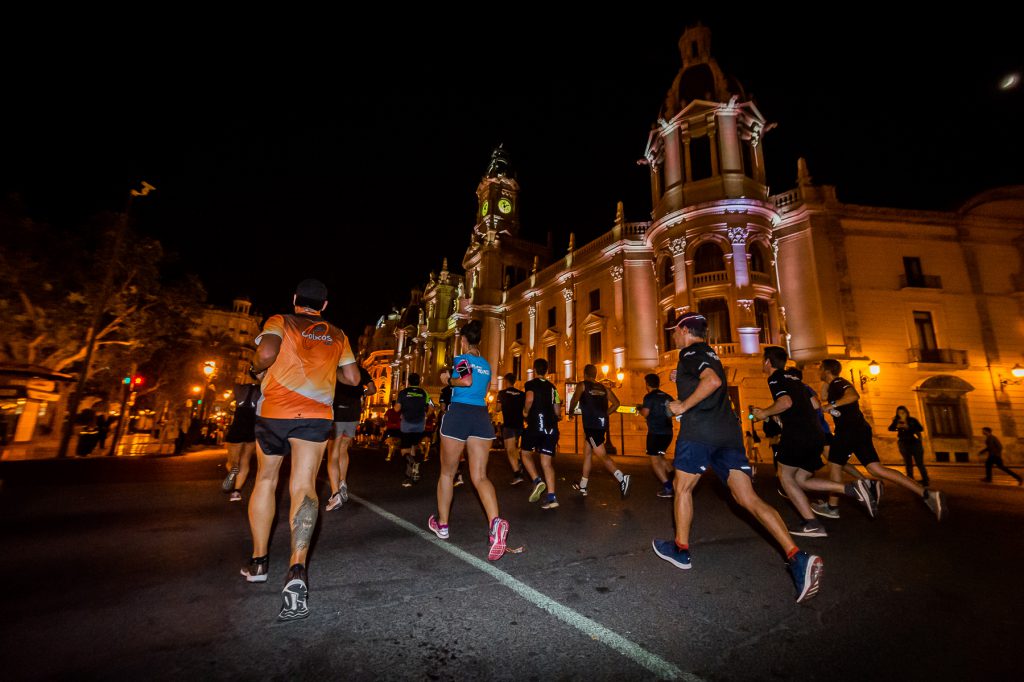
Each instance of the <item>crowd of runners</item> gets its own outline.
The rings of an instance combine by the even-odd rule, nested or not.
[[[735,501],[762,525],[787,559],[799,603],[819,592],[825,561],[799,548],[793,537],[827,537],[825,527],[816,517],[839,519],[839,497],[851,498],[874,519],[885,482],[915,494],[939,521],[947,513],[944,495],[881,463],[874,448],[872,430],[859,408],[857,390],[841,376],[841,363],[829,358],[817,364],[822,395],[806,384],[781,347],[764,348],[763,366],[773,401],[769,406],[748,408],[749,432],[759,423],[770,440],[781,494],[788,499],[801,519],[791,526],[755,492],[743,429],[729,398],[726,372],[707,339],[707,319],[691,312],[669,325],[679,357],[669,380],[675,384],[676,398],[663,390],[657,374],[645,376],[646,394],[636,410],[647,424],[646,451],[652,472],[659,482],[658,497],[674,499],[674,536],[651,541],[655,554],[680,569],[691,569],[690,535],[694,489],[708,468],[727,486]],[[254,451],[258,460],[248,510],[253,551],[241,573],[249,583],[268,579],[268,549],[282,460],[290,456],[289,505],[291,551],[278,619],[293,620],[309,615],[306,559],[320,507],[315,481],[326,451],[330,494],[323,507],[328,512],[340,509],[348,500],[349,449],[356,437],[375,438],[375,425],[359,424],[364,397],[378,390],[368,373],[358,365],[345,333],[321,317],[327,305],[327,289],[319,280],[302,280],[295,290],[293,314],[271,316],[255,340],[257,350],[250,372],[255,383],[236,386],[236,412],[228,434],[228,474],[222,485],[232,501],[240,501]],[[463,483],[462,461],[486,515],[488,560],[495,561],[505,555],[510,522],[500,515],[498,497],[486,471],[495,439],[503,441],[514,485],[530,482],[529,500],[547,511],[559,508],[554,464],[564,399],[549,378],[547,360],[534,360],[533,377],[518,389],[515,375],[506,375],[497,399],[502,418],[497,428],[487,407],[493,369],[480,352],[481,323],[470,320],[460,330],[460,352],[439,376],[443,388],[436,405],[413,373],[384,416],[382,438],[389,460],[401,455],[405,463],[404,487],[420,482],[420,468],[436,443],[440,466],[436,489],[436,508],[425,524],[439,538],[447,541],[453,489]],[[597,379],[597,367],[588,364],[568,403],[567,417],[580,419],[584,435],[582,470],[571,486],[576,495],[587,496],[594,456],[617,483],[622,499],[628,496],[632,481],[606,451],[609,417],[621,403],[611,388]],[[854,455],[870,477],[851,464]],[[827,477],[814,475],[827,464]],[[809,492],[826,498],[811,502]]]

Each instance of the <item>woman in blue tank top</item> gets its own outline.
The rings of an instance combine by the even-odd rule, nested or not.
[[[490,448],[495,435],[486,404],[486,397],[491,379],[491,367],[480,351],[481,323],[473,319],[460,330],[462,353],[454,358],[452,371],[443,370],[440,375],[441,382],[453,388],[451,405],[443,417],[439,431],[441,438],[440,473],[437,488],[437,514],[429,516],[428,527],[440,538],[446,540],[449,536],[448,522],[454,484],[454,478],[464,447],[466,450],[471,479],[487,515],[489,528],[489,560],[496,561],[505,553],[508,522],[500,517],[495,488],[486,475]]]

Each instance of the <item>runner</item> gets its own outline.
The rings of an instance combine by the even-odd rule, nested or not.
[[[821,381],[828,384],[827,396],[829,411],[834,420],[835,430],[828,457],[831,480],[841,482],[843,469],[853,454],[875,479],[882,479],[904,487],[920,497],[940,522],[946,514],[947,507],[944,493],[925,488],[900,472],[882,465],[873,444],[872,430],[859,407],[859,395],[850,382],[841,377],[842,368],[840,362],[834,359],[821,360],[819,365]],[[872,481],[875,491],[875,499],[881,496],[881,482]],[[834,507],[837,503],[837,497],[831,496],[828,503]]]
[[[519,452],[519,443],[523,432],[525,395],[523,391],[515,387],[516,378],[513,373],[509,373],[505,375],[505,387],[497,394],[497,400],[501,407],[503,420],[502,433],[505,448],[513,475],[510,485],[518,485],[525,480],[525,472]]]
[[[225,438],[227,445],[227,467],[229,472],[222,484],[222,489],[229,494],[229,501],[242,501],[241,489],[248,478],[252,457],[256,452],[255,433],[256,407],[260,398],[260,387],[258,383],[235,384],[233,393],[235,400],[235,409],[233,418]]]
[[[804,491],[811,490],[846,494],[861,502],[873,519],[877,511],[877,500],[868,482],[863,480],[847,485],[814,477],[814,473],[823,467],[821,456],[826,441],[819,424],[812,398],[799,376],[784,369],[788,359],[786,349],[776,346],[767,346],[763,352],[763,371],[768,375],[768,387],[775,402],[765,408],[752,407],[751,413],[755,420],[763,421],[778,414],[782,422],[782,430],[777,459],[780,480],[788,498],[802,518],[802,522],[788,531],[792,535],[815,537],[827,537],[827,532],[822,523],[814,518],[814,512]]]
[[[488,518],[489,542],[488,560],[495,561],[504,556],[509,525],[500,515],[494,486],[487,476],[487,465],[491,443],[494,439],[494,431],[488,414],[486,397],[491,377],[491,367],[480,354],[481,323],[474,319],[463,326],[460,333],[463,354],[453,358],[454,372],[443,370],[439,377],[446,386],[453,387],[452,402],[441,423],[441,440],[440,471],[437,487],[437,514],[428,517],[428,526],[440,539],[447,540],[449,536],[448,522],[454,487],[454,478],[463,449],[468,451],[470,476]]]
[[[396,407],[396,401],[392,400],[390,406],[384,413],[385,427],[385,442],[388,449],[385,461],[388,462],[393,458],[393,455],[399,451],[401,439],[401,416]]]
[[[332,493],[325,507],[325,511],[332,511],[341,507],[348,499],[347,473],[349,464],[349,449],[353,441],[362,409],[362,402],[365,395],[373,395],[377,389],[373,380],[365,368],[359,366],[360,379],[358,385],[350,386],[341,382],[336,382],[333,409],[333,420],[331,438],[328,444],[327,457],[328,478]]]
[[[541,509],[554,509],[559,506],[555,491],[555,475],[553,460],[557,447],[559,434],[557,422],[561,415],[562,401],[555,386],[546,379],[548,364],[545,358],[537,358],[534,362],[535,378],[527,382],[524,387],[526,394],[524,409],[527,413],[527,424],[522,439],[522,462],[535,486],[528,499],[531,503],[539,500],[547,489],[547,493]],[[540,452],[544,479],[539,476],[533,457],[534,452]]]
[[[680,421],[680,431],[675,448],[675,490],[674,513],[676,529],[674,539],[651,541],[655,554],[683,570],[691,567],[689,535],[693,517],[692,492],[709,466],[729,489],[736,502],[756,518],[780,546],[785,555],[796,586],[798,603],[811,598],[818,592],[823,571],[823,560],[798,549],[777,511],[758,497],[751,484],[750,469],[743,447],[742,432],[729,400],[726,375],[719,358],[707,343],[707,319],[695,313],[686,313],[670,326],[675,346],[680,348],[675,378],[679,399],[668,403],[670,413]]]
[[[631,477],[623,474],[619,468],[605,451],[604,443],[607,436],[609,415],[617,410],[620,403],[613,391],[597,381],[597,367],[592,364],[586,364],[583,371],[584,380],[578,384],[570,402],[568,413],[570,419],[575,418],[577,405],[581,410],[585,439],[581,478],[571,486],[586,498],[588,494],[589,475],[591,470],[592,455],[596,455],[605,467],[615,478],[619,484],[621,497],[625,498],[629,492]]]
[[[289,485],[290,505],[291,551],[279,619],[284,621],[305,618],[309,615],[306,561],[318,515],[318,507],[315,480],[331,429],[334,386],[337,380],[353,385],[359,382],[358,367],[345,333],[322,319],[321,312],[327,307],[327,289],[320,281],[309,279],[300,282],[293,297],[294,314],[271,316],[255,340],[257,351],[249,372],[261,378],[262,397],[258,405],[255,430],[258,459],[258,471],[248,510],[253,543],[252,559],[240,572],[250,582],[266,582],[268,574],[268,549],[271,529],[276,515],[276,494],[280,470],[285,457],[291,456]]]
[[[657,496],[663,498],[671,498],[673,494],[674,467],[664,457],[672,441],[673,433],[672,421],[667,412],[667,404],[673,399],[670,395],[660,389],[660,378],[657,374],[651,373],[645,376],[645,385],[648,391],[638,409],[638,413],[645,418],[647,425],[646,450],[653,472],[661,484]]]
[[[402,487],[410,487],[420,479],[419,464],[416,455],[420,442],[424,436],[426,414],[432,403],[427,391],[420,387],[420,376],[416,373],[410,373],[408,377],[408,386],[398,393],[395,409],[400,413],[400,442],[403,454],[407,463],[405,472],[406,478],[402,483]]]

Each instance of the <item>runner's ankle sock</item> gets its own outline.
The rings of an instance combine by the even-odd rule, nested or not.
[[[617,469],[613,474],[617,481],[621,483],[624,479],[624,477],[621,471]]]
[[[585,477],[581,477],[579,482],[579,486],[581,489],[586,488],[587,488],[589,480],[589,479]]]
[[[539,476],[535,478],[534,479],[533,481],[535,485],[542,482],[543,479]]]
[[[800,551],[798,547],[794,546],[787,554],[787,561],[792,561],[793,559]]]
[[[688,551],[689,547],[688,544],[682,544],[675,540],[675,544],[678,549],[682,551]]]

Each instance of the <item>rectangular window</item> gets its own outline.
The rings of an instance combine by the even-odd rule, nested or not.
[[[590,364],[598,365],[602,364],[602,345],[601,332],[589,334],[589,350]]]
[[[522,321],[515,324],[515,340],[522,340],[523,325]]]
[[[556,320],[557,312],[556,307],[549,307],[547,314],[547,327],[552,328],[556,326]]]
[[[515,355],[512,359],[512,373],[515,377],[516,381],[521,380],[521,356]]]
[[[925,403],[925,412],[930,435],[934,438],[963,438],[967,437],[964,425],[963,413],[961,403],[958,399],[944,398],[928,399]]]
[[[927,311],[913,311],[915,330],[916,328],[918,347],[923,351],[936,351],[938,347],[931,313]]]
[[[905,274],[909,282],[922,279],[923,275],[923,271],[920,258],[918,257],[904,257],[903,260]]]
[[[771,327],[770,304],[767,300],[759,298],[755,298],[754,303],[754,308],[756,324],[760,329],[759,336],[761,344],[770,344],[772,336],[771,333]]]
[[[547,347],[546,352],[546,357],[548,364],[549,372],[554,372],[556,367],[557,353],[557,346],[553,344]]]
[[[601,309],[601,302],[600,289],[594,289],[589,294],[589,312],[595,312]]]

